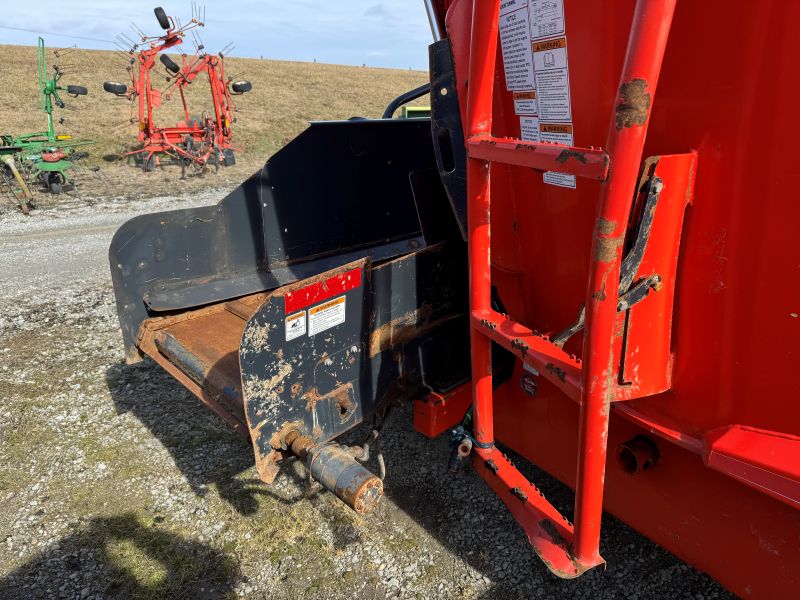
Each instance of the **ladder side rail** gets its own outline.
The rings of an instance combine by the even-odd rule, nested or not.
[[[612,167],[609,179],[603,184],[594,231],[586,305],[586,334],[583,348],[582,399],[580,414],[576,487],[574,554],[579,562],[592,562],[598,558],[610,406],[615,396],[620,355],[614,341],[618,319],[617,305],[623,245],[639,173],[652,102],[654,96],[677,0],[637,0],[613,118],[610,124],[606,147]]]
[[[490,135],[492,128],[492,111],[498,35],[499,4],[497,0],[474,0],[473,5],[470,50],[469,77],[467,100],[467,138],[478,135]],[[469,157],[467,167],[469,291],[471,311],[489,310],[491,306],[490,237],[490,164],[487,160]],[[491,341],[471,328],[470,337],[473,395],[473,412],[474,436],[479,446],[486,448],[494,445],[493,421]]]

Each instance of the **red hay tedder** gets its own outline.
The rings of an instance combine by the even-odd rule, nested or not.
[[[270,158],[264,168],[215,206],[138,217],[123,225],[111,243],[111,268],[128,361],[150,356],[252,443],[259,475],[268,484],[291,456],[305,460],[311,475],[357,511],[368,511],[382,495],[383,482],[360,464],[366,448],[340,446],[333,439],[368,418],[380,418],[398,397],[415,401],[415,428],[431,436],[453,431],[453,462],[465,455],[526,532],[534,551],[554,575],[569,579],[602,565],[600,527],[604,509],[745,598],[797,598],[800,587],[800,380],[796,375],[800,343],[800,206],[791,195],[799,176],[792,151],[797,135],[796,23],[800,21],[800,3],[666,0],[428,0],[427,5],[436,43],[430,46],[431,120],[384,119],[315,123]],[[552,505],[506,456],[509,447],[575,489],[574,511]],[[419,93],[410,92],[391,104],[386,114]]]
[[[166,33],[159,37],[148,37],[141,31],[141,44],[147,45],[139,51],[139,43],[133,43],[127,52],[131,85],[112,82],[104,82],[104,91],[138,101],[138,132],[137,139],[142,147],[126,154],[138,158],[144,171],[154,170],[159,156],[168,156],[180,162],[183,167],[189,164],[202,168],[209,164],[230,166],[235,163],[234,146],[232,140],[232,125],[235,121],[232,95],[251,91],[251,82],[226,79],[224,68],[225,49],[216,55],[207,54],[193,29],[205,26],[196,8],[188,25],[183,26],[160,7],[154,10],[157,20]],[[206,74],[209,83],[213,114],[193,115],[187,103],[186,89],[201,74]],[[164,101],[172,98],[173,88],[180,96],[184,119],[173,127],[163,127],[156,124],[155,113]],[[197,48],[193,56],[182,54],[180,65],[163,52],[182,44],[188,31],[194,35]],[[158,58],[166,70],[169,86],[163,91],[154,87],[152,73]],[[131,42],[126,36],[120,36],[117,43]]]

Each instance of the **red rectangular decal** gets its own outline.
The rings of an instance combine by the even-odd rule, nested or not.
[[[356,268],[324,280],[319,281],[291,292],[287,292],[284,297],[286,314],[289,314],[348,291],[360,287],[362,282],[362,268]]]

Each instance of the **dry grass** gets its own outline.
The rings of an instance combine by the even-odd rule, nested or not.
[[[249,79],[253,84],[253,91],[235,98],[238,119],[234,129],[235,141],[241,148],[237,165],[216,177],[208,176],[182,184],[190,189],[213,185],[221,185],[243,180],[287,141],[304,129],[309,120],[345,119],[353,116],[378,117],[392,98],[425,82],[428,76],[425,72],[252,59],[228,58],[225,64],[226,74],[238,79]],[[65,119],[56,132],[97,141],[90,149],[90,162],[101,166],[114,187],[133,188],[142,194],[169,192],[165,187],[179,178],[180,170],[176,167],[165,169],[159,174],[146,174],[110,160],[135,144],[136,125],[130,122],[132,103],[104,92],[102,86],[106,79],[128,83],[129,79],[122,63],[113,52],[78,49],[59,59],[48,49],[48,69],[54,64],[71,65],[61,83],[84,85],[89,91],[87,96],[74,99],[63,94],[67,107],[56,114]],[[45,118],[39,107],[35,47],[0,45],[0,133],[16,134],[44,130]],[[210,109],[207,84],[198,78],[189,97],[193,115]],[[162,125],[173,125],[180,113],[180,100],[176,97],[164,103],[159,121]],[[82,188],[91,195],[103,192],[90,182]],[[159,65],[155,72],[161,77],[166,71]]]

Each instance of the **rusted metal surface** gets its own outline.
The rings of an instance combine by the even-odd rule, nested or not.
[[[482,134],[469,137],[467,143],[469,158],[498,162],[545,171],[555,170],[570,173],[580,177],[604,181],[608,177],[610,162],[608,154],[603,149],[571,147],[553,143],[536,142],[513,139],[496,138],[489,135]]]
[[[350,450],[336,444],[328,444],[307,449],[308,465],[312,476],[331,492],[360,514],[368,513],[376,507],[383,494],[383,483],[378,477],[369,471],[355,460]]]
[[[652,222],[638,261],[626,274],[630,255],[626,256],[621,268],[620,291],[626,291],[622,286],[627,284],[632,291],[635,286],[657,286],[651,290],[643,289],[648,298],[631,306],[626,305],[625,296],[620,296],[617,308],[625,310],[621,328],[623,343],[620,349],[620,375],[615,384],[614,401],[620,401],[650,396],[667,391],[672,387],[673,365],[672,343],[673,311],[679,253],[686,207],[692,201],[697,161],[696,152],[683,154],[665,155],[648,158],[644,163],[639,189],[643,189],[649,176],[663,181],[663,187],[658,194],[657,204],[653,206]]]
[[[472,319],[473,329],[481,330],[485,336],[512,352],[574,400],[579,401],[582,364],[577,357],[565,351],[542,334],[535,332],[492,310],[473,311]]]
[[[615,126],[618,131],[624,128],[644,125],[648,117],[651,103],[651,97],[646,80],[639,78],[621,84],[619,91],[619,96],[621,100],[617,105],[615,112]]]
[[[366,258],[279,289],[269,295],[244,328],[239,351],[245,409],[258,461],[271,478],[278,460],[286,450],[284,439],[288,422],[319,446],[361,422],[368,415],[397,396],[403,397],[422,389],[422,379],[430,362],[443,365],[446,370],[461,368],[465,337],[465,305],[463,296],[458,298],[453,261],[457,260],[442,242],[373,267]],[[338,318],[320,330],[312,326],[312,315],[339,306]],[[460,352],[437,352],[437,344],[448,344],[455,335]],[[299,318],[303,324],[297,335],[290,334],[286,324]]]
[[[373,357],[387,350],[413,340],[432,331],[460,315],[449,315],[436,319],[431,318],[433,307],[427,303],[418,309],[400,316],[382,325],[371,332],[369,340],[369,356]]]
[[[242,403],[238,355],[239,342],[245,323],[245,317],[253,312],[266,298],[266,294],[256,294],[235,300],[236,311],[231,311],[228,302],[168,317],[160,317],[149,319],[142,323],[136,345],[144,354],[148,355],[244,437],[248,436]]]

